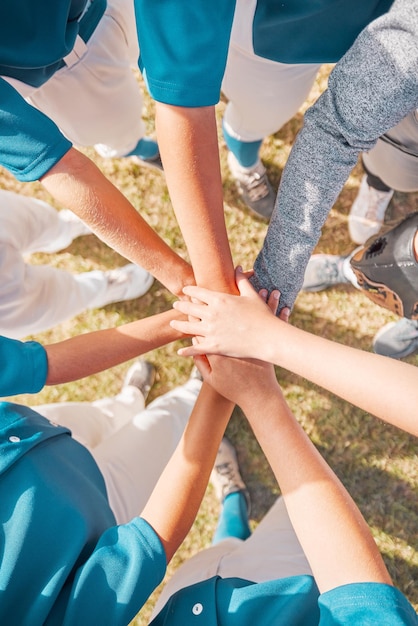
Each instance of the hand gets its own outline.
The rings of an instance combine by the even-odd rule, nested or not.
[[[186,322],[175,320],[171,321],[171,326],[183,333],[195,336],[196,340],[193,346],[180,349],[177,353],[183,356],[193,356],[205,354],[222,354],[234,357],[243,358],[257,356],[256,347],[260,340],[260,330],[267,321],[273,320],[279,303],[280,294],[277,290],[272,292],[266,304],[267,292],[263,289],[258,296],[241,269],[237,267],[236,274],[236,281],[241,296],[236,296],[220,293],[197,287],[187,287],[182,291],[193,300],[176,302],[172,305],[177,310],[195,318]],[[279,316],[282,320],[287,321],[289,314],[289,309],[284,309]]]
[[[253,359],[238,359],[213,355],[208,357],[200,356],[195,357],[195,362],[205,382],[215,389],[219,394],[241,407],[243,411],[250,411],[252,407],[258,407],[258,413],[262,416],[262,406],[260,411],[259,405],[263,403],[267,397],[271,396],[274,388],[279,389],[273,365],[265,362]]]

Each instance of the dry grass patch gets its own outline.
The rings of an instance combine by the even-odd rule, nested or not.
[[[396,583],[418,608],[418,591],[414,582],[418,579],[417,538],[418,519],[416,483],[417,475],[417,440],[385,424],[286,371],[278,370],[277,374],[289,403],[301,423],[348,488],[364,513]],[[299,295],[292,317],[292,323],[316,334],[369,351],[374,333],[395,316],[371,303],[364,295],[349,287],[341,287],[321,293]],[[140,167],[127,160],[106,161],[87,151],[96,163],[130,200],[141,214],[170,245],[187,259],[187,252],[173,213],[163,175]],[[76,334],[118,325],[165,310],[171,306],[174,297],[157,282],[143,298],[87,312],[37,337],[43,343],[55,342]],[[270,469],[242,414],[237,409],[228,428],[228,434],[237,447],[243,473],[253,499],[253,526],[257,524],[279,493],[278,488]],[[226,167],[226,149],[219,131],[224,183],[226,221],[235,263],[251,267],[264,239],[267,226],[243,207]],[[129,362],[100,374],[69,384],[45,389],[37,395],[17,397],[13,399],[34,406],[42,403],[72,400],[89,401],[118,392]],[[125,260],[92,235],[78,239],[66,250],[54,255],[34,255],[32,263],[47,263],[76,272],[99,268],[107,269],[124,264]],[[326,223],[317,251],[340,254],[353,250],[347,231],[347,215],[358,188],[362,170],[359,164],[352,173]],[[302,124],[302,112],[326,86],[328,67],[321,73],[309,100],[299,114],[275,135],[266,140],[262,151],[272,182],[277,186],[296,133]],[[170,565],[168,576],[187,558],[209,544],[217,521],[218,505],[210,486],[194,527]],[[158,377],[149,400],[187,380],[192,362],[177,356],[178,343],[163,347],[145,356],[157,366]],[[6,172],[0,170],[0,185],[4,188],[51,201],[39,184],[19,184]],[[389,217],[401,217],[411,210],[418,210],[418,194],[395,194]],[[158,589],[133,623],[140,626],[147,623]],[[153,105],[147,98],[146,122],[152,130]],[[418,365],[418,356],[407,359],[413,365]],[[218,107],[220,116],[224,105],[222,101]]]

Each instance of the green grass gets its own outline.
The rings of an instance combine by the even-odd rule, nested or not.
[[[278,370],[277,375],[289,404],[315,444],[348,488],[368,521],[394,581],[418,609],[418,560],[417,448],[415,439],[385,424],[315,386],[283,370]],[[369,351],[373,335],[382,325],[395,319],[393,315],[375,305],[362,294],[349,287],[341,287],[317,294],[300,294],[291,319],[293,324],[319,335]],[[126,161],[103,161],[91,151],[86,151],[103,171],[123,192],[166,242],[187,258],[187,253],[170,204],[164,176]],[[51,343],[86,331],[114,326],[170,308],[174,297],[156,282],[150,292],[140,299],[87,312],[37,337],[42,343]],[[252,496],[252,525],[256,526],[279,493],[274,477],[242,414],[236,409],[228,429],[228,435],[237,447],[242,471]],[[250,268],[262,244],[267,226],[243,207],[226,167],[226,150],[220,133],[220,151],[224,178],[225,216],[235,264]],[[35,396],[21,396],[16,400],[34,406],[41,403],[74,400],[88,401],[118,392],[129,362],[104,372],[74,383],[47,388]],[[108,269],[126,262],[92,235],[77,240],[67,249],[55,255],[33,255],[32,263],[47,263],[76,272],[99,268]],[[345,253],[353,249],[347,233],[347,215],[358,188],[363,169],[357,165],[328,218],[317,251],[332,253]],[[277,185],[296,133],[300,127],[304,108],[317,97],[326,84],[327,69],[320,76],[306,106],[283,128],[264,143],[262,155],[272,182]],[[187,558],[209,544],[217,521],[218,505],[210,486],[194,526],[169,567],[168,576]],[[159,370],[157,380],[149,400],[186,381],[192,365],[191,361],[177,357],[178,342],[146,354]],[[40,184],[18,184],[6,171],[0,171],[0,186],[52,202]],[[400,217],[412,210],[418,210],[418,194],[395,193],[388,218]],[[147,623],[158,589],[132,624],[140,626]],[[153,106],[147,99],[145,119],[151,132],[153,127]],[[406,360],[417,366],[418,356],[411,356]],[[218,107],[220,116],[224,105],[222,101]]]

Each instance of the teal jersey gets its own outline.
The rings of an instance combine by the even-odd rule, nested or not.
[[[134,0],[140,51],[139,65],[153,98],[164,103],[187,107],[209,106],[218,103],[226,62],[236,0],[163,0]],[[388,10],[392,0],[288,0],[284,2],[273,0],[258,0],[253,25],[253,42],[255,54],[284,63],[317,63],[337,61],[352,43],[357,35],[369,22]],[[63,66],[63,59],[72,49],[78,34],[87,42],[106,9],[106,0],[93,0],[85,15],[86,0],[22,0],[18,3],[12,0],[3,0],[0,4],[0,76],[16,79],[34,87],[40,87]],[[52,121],[29,105],[4,79],[0,78],[0,165],[6,168],[19,180],[24,182],[38,180],[56,164],[70,148],[71,144]]]
[[[388,11],[394,0],[324,0],[288,0],[282,3],[275,0],[258,0],[253,23],[253,41],[254,51],[258,56],[282,63],[326,63],[337,62],[351,46],[362,29],[372,21]]]
[[[78,34],[87,42],[106,9],[106,0],[94,0],[83,19],[79,20],[88,0],[46,0],[35,2],[31,0],[3,0],[0,4],[0,76],[18,80],[34,87],[39,87],[64,66],[63,59],[73,48]],[[0,164],[7,169],[19,180],[23,182],[38,180],[60,160],[72,145],[62,134],[52,120],[26,102],[4,78],[0,78]]]
[[[229,578],[223,579],[217,576],[182,589],[173,595],[149,626],[243,626],[361,626],[371,625],[388,626],[417,626],[418,618],[413,608],[400,591],[388,585],[376,583],[356,583],[341,586],[320,595],[314,580],[311,576],[303,575],[257,583],[237,578]]]
[[[0,572],[0,623],[5,625],[34,626],[79,626],[83,624],[126,626],[135,616],[156,586],[162,581],[166,568],[166,557],[160,541],[154,531],[144,519],[136,518],[126,524],[117,526],[108,502],[104,480],[93,458],[86,448],[74,440],[67,429],[54,425],[31,409],[4,402],[0,404],[0,521],[2,530],[0,538],[1,565]]]
[[[0,384],[0,397],[10,396],[25,393],[35,393],[41,390],[46,382],[48,367],[47,357],[46,352],[42,345],[37,342],[33,341],[24,342],[0,336],[0,361],[2,365],[1,369]]]
[[[152,96],[160,102],[189,107],[214,105],[219,100],[234,15],[235,5],[241,0],[167,0],[160,2],[145,0],[135,0],[136,16],[140,47],[140,67]],[[256,54],[264,58],[284,63],[324,63],[337,61],[348,49],[365,26],[390,8],[393,0],[311,0],[288,0],[281,2],[274,0],[257,0],[253,23],[253,47]]]

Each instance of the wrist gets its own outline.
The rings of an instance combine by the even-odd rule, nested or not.
[[[192,286],[196,285],[196,283],[192,267],[185,261],[181,259],[180,267],[174,269],[172,273],[172,279],[170,289],[171,293],[175,295],[180,299],[185,299],[186,297],[183,292],[183,288],[186,286]]]
[[[249,357],[261,360],[270,363],[277,364],[277,359],[278,343],[277,339],[279,324],[283,325],[286,322],[283,322],[270,313],[269,313],[260,319],[258,323],[254,325],[254,338],[252,335],[250,344],[249,339],[245,340],[249,343],[251,353]]]
[[[281,389],[276,379],[273,367],[271,377],[266,375],[261,385],[259,381],[256,385],[248,385],[248,388],[241,393],[238,404],[251,425],[255,422],[271,418],[276,419],[278,403],[284,402],[284,400]]]

